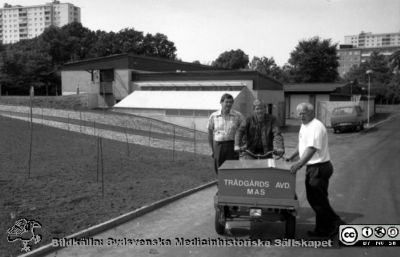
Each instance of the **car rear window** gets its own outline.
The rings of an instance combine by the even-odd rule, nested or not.
[[[345,115],[352,114],[354,110],[354,107],[341,107],[343,108],[338,108],[334,109],[333,114],[336,115]]]

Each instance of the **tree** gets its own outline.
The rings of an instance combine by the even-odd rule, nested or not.
[[[399,50],[395,52],[389,57],[389,65],[391,72],[393,75],[392,79],[388,86],[390,94],[391,94],[392,104],[400,102],[400,50]]]
[[[254,56],[252,60],[249,65],[250,70],[255,70],[261,73],[265,74],[278,80],[282,82],[284,82],[284,78],[282,70],[275,62],[274,58],[273,57],[269,58],[265,57],[261,57]]]
[[[299,42],[294,51],[291,52],[289,62],[292,67],[295,82],[333,82],[337,80],[338,76],[337,69],[339,65],[336,50],[337,44],[332,44],[330,39],[323,40],[318,37],[314,37],[309,40],[304,40]]]
[[[391,103],[392,104],[396,104],[400,102],[400,73],[395,73],[392,78],[390,82],[388,83],[386,92],[385,93],[386,101]]]
[[[365,74],[367,70],[371,70],[374,72],[370,75],[371,83],[371,94],[376,95],[377,101],[381,102],[391,100],[395,100],[398,98],[397,93],[398,81],[395,73],[391,69],[389,64],[389,60],[383,55],[377,52],[373,52],[368,60],[362,63],[358,66],[352,67],[349,72],[345,74],[344,78],[348,81],[356,81],[367,86],[369,77]]]
[[[54,76],[52,63],[51,62],[51,56],[46,52],[44,48],[40,46],[36,40],[25,40],[27,41],[22,41],[17,44],[8,46],[6,51],[3,55],[3,64],[1,68],[1,82],[4,86],[4,90],[10,93],[19,95],[22,94],[28,94],[30,86],[34,86],[37,89],[42,89],[50,82],[54,81],[52,76]]]
[[[167,58],[172,59],[176,59],[176,50],[177,50],[173,42],[169,41],[167,36],[163,34],[157,32],[154,36],[150,34],[147,34],[144,39],[144,54],[148,56],[154,56]]]
[[[117,33],[114,38],[114,42],[115,46],[113,49],[114,49],[114,54],[126,53],[143,54],[144,52],[144,39],[143,32],[137,31],[136,31],[132,28],[125,28]]]
[[[52,61],[54,65],[61,65],[66,62],[71,61],[79,60],[92,57],[91,50],[96,41],[97,41],[96,34],[88,29],[82,26],[81,23],[75,22],[66,25],[61,28],[56,27],[52,26],[46,29],[37,39],[40,43],[41,46],[48,48],[49,53],[52,57]]]
[[[395,52],[389,57],[389,63],[390,67],[393,72],[398,72],[400,69],[400,50],[399,50]]]
[[[249,61],[249,57],[242,50],[238,49],[236,50],[232,50],[223,52],[216,60],[212,62],[212,66],[219,68],[230,69],[238,69],[247,68]]]
[[[99,30],[95,32],[95,38],[97,38],[96,42],[93,44],[90,55],[94,57],[101,57],[110,55],[114,54],[117,50],[115,49],[117,48],[114,42],[115,34],[116,33],[112,32],[107,33],[107,32]]]
[[[117,33],[111,32],[98,31],[94,32],[76,22],[64,26],[60,28],[53,26],[46,28],[44,32],[37,38],[26,40],[22,40],[14,44],[4,45],[0,45],[1,58],[0,63],[0,83],[2,83],[2,91],[5,91],[17,94],[29,94],[29,86],[33,85],[39,91],[45,87],[51,86],[54,88],[60,85],[59,70],[62,65],[67,62],[80,60],[93,57],[100,57],[114,54],[125,53],[134,53],[140,55],[146,55],[174,59],[176,58],[176,48],[173,42],[168,40],[167,36],[160,33],[154,35],[150,34],[143,36],[143,32],[136,31],[132,28],[127,28],[122,30]]]

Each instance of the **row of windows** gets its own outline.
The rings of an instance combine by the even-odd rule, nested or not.
[[[21,16],[27,16],[26,14],[24,15],[19,15],[15,14],[11,15],[11,14],[7,16],[7,14],[6,14],[2,17],[7,18],[13,18],[13,17],[15,18]],[[41,16],[45,15],[45,13],[29,13],[29,16]],[[60,14],[60,12],[55,12],[55,14]]]
[[[10,31],[3,31],[4,34],[5,32],[5,37],[7,37],[7,33],[10,33],[11,34],[10,37],[17,37],[15,33],[19,33],[19,31],[17,30],[11,31],[13,30],[8,30]],[[32,31],[39,32],[43,31],[43,28],[39,28],[39,29],[32,30],[34,29],[29,29],[29,32],[34,32]]]
[[[342,62],[346,61],[347,62],[357,62],[357,64],[360,60],[360,58],[345,58],[347,59],[343,59],[339,60]]]
[[[4,20],[3,23],[6,24],[19,24],[20,22],[19,20]],[[39,21],[43,21],[43,18],[37,19],[39,18],[33,18],[35,19],[28,18],[30,19],[21,20],[21,22],[26,22]],[[46,17],[45,19],[46,21],[50,20],[50,17]],[[58,17],[54,17],[54,19],[59,19]]]
[[[213,111],[211,110],[187,110],[181,109],[183,110],[177,109],[168,109],[170,110],[166,110],[166,115],[169,116],[187,116],[191,117],[195,116],[200,117],[209,117]]]
[[[361,53],[358,51],[349,51],[347,52],[339,52],[339,55],[343,55],[341,56],[346,55],[358,55]]]
[[[40,35],[40,33],[35,33],[37,34],[32,34],[24,35],[20,37],[18,35],[12,36],[8,36],[10,37],[6,36],[8,35],[4,36],[4,38],[6,41],[6,43],[8,38],[10,42],[13,41],[13,42],[17,41],[21,38],[32,38]]]
[[[10,41],[5,40],[4,43],[6,44],[11,43],[15,43],[19,41],[17,40],[8,40]]]
[[[5,28],[9,28],[26,27],[43,27],[47,25],[50,25],[49,21],[51,20],[47,19],[45,20],[47,21],[39,21],[39,23],[35,22],[35,23],[30,22],[28,25],[27,22],[23,23],[14,23],[7,25],[5,22],[4,27]],[[59,21],[59,19],[54,19],[54,21]],[[1,28],[1,24],[0,22],[0,26]]]
[[[30,24],[27,26],[21,26],[20,25],[21,29],[26,29],[26,27],[32,28],[33,27],[45,27],[45,23],[33,23],[35,24]],[[8,25],[10,26],[5,25],[4,28],[7,29],[7,28],[11,29],[15,28],[13,29],[19,28],[18,24],[13,24],[15,25]]]
[[[2,16],[5,18],[14,18],[12,17],[16,18],[16,17],[29,15],[30,16],[42,16],[46,14],[50,14],[50,12],[41,12],[37,13],[27,12],[29,13],[25,13],[22,15],[17,14],[19,13],[11,14],[7,14],[9,15],[5,14]],[[55,11],[54,10],[53,15],[57,14],[59,15],[62,13],[59,11]],[[70,12],[70,15],[74,15],[74,12]],[[1,12],[0,14],[1,16]]]
[[[43,15],[40,17],[30,17],[32,16],[26,17],[21,17],[18,19],[3,19],[4,22],[10,22],[14,21],[15,22],[19,20],[38,20],[38,19],[42,20],[43,18],[43,17],[47,19],[48,19],[52,16],[50,15],[43,16]],[[54,18],[61,17],[61,15],[53,15]]]
[[[359,38],[368,39],[385,39],[394,38],[398,38],[400,35],[396,34],[397,35],[387,36],[373,36],[361,37]]]
[[[4,9],[1,11],[5,12],[14,13],[12,12],[29,11],[36,11],[40,12],[44,10],[49,10],[52,8],[49,6],[40,6],[38,7],[32,7],[16,9]],[[53,6],[53,10],[59,10],[60,8],[60,6]],[[70,9],[74,8],[70,6]]]

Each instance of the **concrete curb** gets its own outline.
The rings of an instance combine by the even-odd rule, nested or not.
[[[80,239],[78,238],[90,237],[117,226],[132,220],[175,201],[191,194],[195,193],[204,189],[212,186],[216,184],[216,180],[213,181],[200,186],[158,201],[135,210],[127,213],[120,216],[99,224],[65,237],[66,239],[75,238]],[[43,256],[45,255],[63,248],[64,247],[53,247],[52,244],[48,244],[25,254],[19,255],[19,257],[32,257]]]
[[[398,114],[394,114],[396,115],[391,115],[387,118],[376,123],[372,124],[368,127],[365,127],[364,129],[364,133],[368,132],[370,130],[375,128],[375,127],[379,126],[384,123],[393,119],[398,116],[400,115]]]

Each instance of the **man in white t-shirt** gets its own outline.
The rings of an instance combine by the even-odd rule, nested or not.
[[[314,117],[314,110],[313,105],[306,103],[302,103],[297,106],[297,111],[302,123],[299,133],[298,141],[298,149],[286,160],[291,161],[297,157],[301,158],[291,166],[291,172],[295,173],[304,166],[306,166],[306,181],[305,179],[307,199],[316,214],[316,225],[314,230],[308,232],[308,236],[334,236],[338,231],[338,225],[345,224],[335,212],[330,205],[328,197],[328,191],[329,179],[333,172],[333,167],[330,161],[330,157],[328,147],[328,136],[326,128],[319,120]]]

